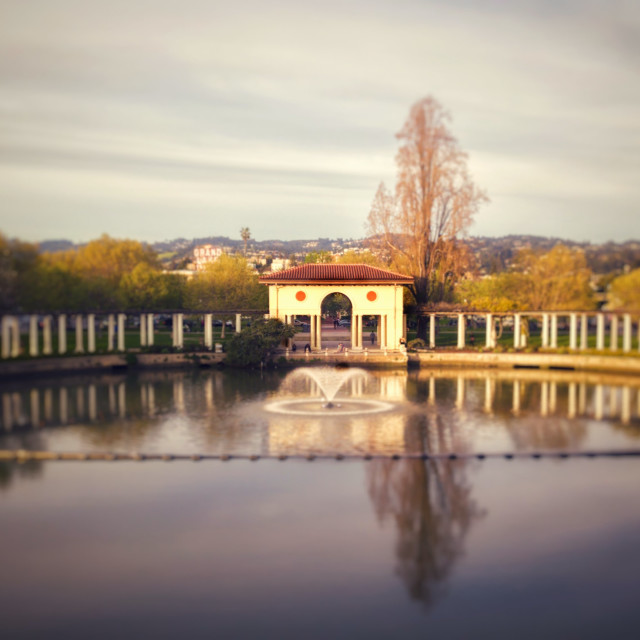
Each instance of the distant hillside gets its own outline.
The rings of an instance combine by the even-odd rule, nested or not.
[[[524,247],[546,252],[558,243],[584,249],[590,268],[598,275],[640,267],[640,240],[632,240],[621,243],[610,242],[601,244],[582,243],[565,239],[525,235],[510,235],[501,237],[470,237],[465,240],[476,258],[478,269],[484,273],[496,273],[508,268],[517,252]],[[365,239],[342,239],[319,238],[315,239],[285,240],[274,239],[261,241],[250,239],[247,252],[285,258],[293,255],[301,257],[310,252],[329,251],[338,253],[345,250],[364,248]],[[244,248],[242,240],[229,238],[225,236],[210,236],[191,239],[179,238],[150,245],[158,254],[163,262],[169,268],[183,267],[192,258],[194,246],[204,244],[223,246],[230,251],[240,251]],[[67,250],[78,246],[67,239],[41,241],[39,250],[53,252]]]

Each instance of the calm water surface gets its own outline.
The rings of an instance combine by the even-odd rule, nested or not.
[[[0,560],[5,578],[0,596],[0,628],[8,638],[56,637],[389,638],[419,634],[437,638],[636,638],[640,619],[639,458],[442,460],[304,460],[129,462],[46,462],[0,465]],[[364,416],[333,413],[300,416],[267,411],[275,403],[321,398],[317,383],[303,375],[204,372],[47,379],[1,385],[2,421],[0,448],[40,450],[287,455],[314,453],[371,454],[575,451],[640,448],[640,379],[559,373],[440,370],[353,375],[338,392],[335,403],[385,401],[386,410]]]

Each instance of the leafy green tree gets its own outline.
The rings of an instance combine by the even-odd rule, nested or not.
[[[640,268],[618,277],[613,280],[609,288],[609,292],[610,304],[613,308],[634,311],[640,310]]]
[[[252,367],[271,362],[275,349],[287,339],[293,337],[295,330],[293,326],[286,325],[277,319],[257,319],[252,322],[251,326],[246,328],[232,337],[227,347],[227,356],[224,363],[236,367]]]
[[[131,272],[124,275],[121,280],[119,290],[120,299],[125,308],[145,310],[178,309],[182,307],[186,279],[182,276],[162,273],[147,263],[141,261]]]
[[[268,309],[268,295],[267,288],[258,282],[258,276],[251,270],[243,257],[237,256],[222,255],[202,272],[198,274],[187,283],[185,304],[188,308],[206,311],[245,309]]]
[[[594,308],[595,304],[590,284],[591,272],[587,266],[584,252],[558,245],[546,253],[538,253],[531,250],[524,250],[518,254],[511,270],[475,281],[460,281],[456,291],[457,298],[466,308],[501,313],[520,310],[536,311],[585,310]]]
[[[319,252],[312,252],[308,253],[305,257],[305,264],[313,263],[328,264],[334,262],[334,258],[333,254],[329,251],[324,250]]]
[[[383,268],[387,266],[380,257],[368,250],[357,252],[354,250],[347,250],[337,258],[337,262],[341,264],[363,264]]]

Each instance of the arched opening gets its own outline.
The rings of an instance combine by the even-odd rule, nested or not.
[[[342,293],[338,292],[333,292],[325,297],[321,304],[321,318],[322,344],[324,348],[340,351],[344,349],[352,347],[352,304],[350,299]]]

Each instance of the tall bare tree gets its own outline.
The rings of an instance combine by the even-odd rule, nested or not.
[[[418,336],[426,338],[426,317],[420,315],[427,304],[439,301],[464,269],[467,252],[458,238],[466,231],[479,207],[488,197],[475,186],[468,173],[466,156],[447,127],[450,116],[434,98],[428,97],[413,105],[407,120],[397,136],[401,143],[396,157],[397,173],[395,195],[390,193],[382,183],[376,194],[368,219],[368,229],[373,245],[386,256],[391,266],[414,277],[414,283],[411,288],[419,310]]]
[[[247,248],[247,244],[251,236],[250,231],[248,227],[242,227],[240,231],[240,234],[244,244],[244,254],[243,254],[246,258]]]

